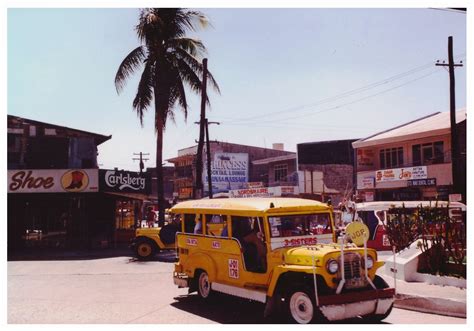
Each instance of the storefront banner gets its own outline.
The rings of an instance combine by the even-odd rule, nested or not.
[[[98,192],[98,169],[44,169],[39,170],[8,170],[8,193],[79,193]]]
[[[358,150],[357,148],[357,167],[373,167],[374,165],[374,150],[370,149],[363,149],[359,148]]]
[[[406,180],[419,179],[423,179],[427,178],[427,166],[420,166],[416,167],[401,168],[391,169],[379,170],[375,172],[376,183],[382,182],[395,181]]]
[[[285,196],[290,195],[299,195],[299,186],[278,186],[276,187],[265,187],[259,188],[247,189],[229,190],[229,198],[238,198],[259,197]]]
[[[151,178],[150,174],[144,173],[126,171],[112,170],[102,170],[102,168],[99,172],[99,185],[100,191],[107,192],[123,192],[134,193],[149,194],[151,191]]]
[[[246,183],[245,184],[245,188],[259,188],[264,187],[264,183],[262,182],[248,182]]]
[[[215,153],[211,165],[211,176],[213,193],[226,192],[229,190],[244,188],[248,181],[249,163],[249,158],[247,153]],[[208,179],[206,167],[204,167],[203,176],[204,190],[208,193]]]
[[[436,186],[436,178],[429,178],[425,179],[420,179],[408,180],[407,183],[407,187],[418,186]]]

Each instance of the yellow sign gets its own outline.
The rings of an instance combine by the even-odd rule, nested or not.
[[[363,246],[366,241],[368,240],[369,236],[369,230],[368,228],[364,223],[356,221],[349,224],[346,228],[346,233],[352,241],[354,243],[358,246]]]
[[[62,187],[65,191],[72,192],[79,192],[84,190],[88,186],[89,182],[89,178],[86,172],[81,170],[70,170],[63,175],[61,179],[61,183]]]

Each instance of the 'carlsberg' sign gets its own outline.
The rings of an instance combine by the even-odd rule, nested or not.
[[[140,193],[144,194],[148,193],[149,188],[151,187],[150,182],[150,178],[144,173],[140,174],[140,173],[135,172],[112,170],[100,170],[100,191],[119,192]]]
[[[247,153],[215,153],[211,163],[211,176],[213,193],[216,193],[236,189],[244,188],[248,180],[249,159]],[[204,190],[208,193],[208,180],[206,167],[204,167],[203,176]]]

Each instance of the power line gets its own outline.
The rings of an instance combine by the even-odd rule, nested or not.
[[[238,122],[244,122],[246,121],[283,113],[299,111],[306,108],[310,108],[334,101],[359,93],[372,89],[379,86],[387,84],[399,79],[416,73],[427,69],[432,68],[432,61],[426,64],[395,75],[358,88],[341,93],[334,96],[322,99],[314,103],[288,108],[279,111],[273,112],[269,112],[259,115],[249,117],[245,118],[239,118],[225,123],[228,124]],[[461,53],[456,57],[464,56],[466,53]]]
[[[398,88],[402,87],[411,83],[427,77],[435,73],[440,71],[440,69],[431,72],[425,75],[421,76],[409,81],[399,85],[393,87],[368,96],[363,97],[352,101],[329,108],[307,114],[300,115],[283,118],[277,119],[275,120],[259,121],[259,123],[272,123],[294,119],[312,116],[325,112],[336,110],[349,105],[371,98],[388,92]],[[243,124],[250,125],[253,123],[251,122],[247,123],[241,123]],[[228,123],[223,123],[226,124]]]

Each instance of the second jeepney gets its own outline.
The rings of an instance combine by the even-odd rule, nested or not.
[[[344,240],[337,242],[333,230],[332,208],[326,204],[311,200],[291,198],[237,198],[231,199],[196,200],[179,203],[170,210],[181,217],[181,231],[176,234],[178,261],[175,265],[174,282],[179,287],[189,287],[189,293],[196,291],[200,297],[207,300],[212,297],[215,291],[265,303],[265,315],[284,313],[292,322],[301,323],[342,320],[359,316],[371,320],[381,320],[388,316],[392,308],[395,293],[382,278],[376,275],[376,270],[384,264],[378,260],[376,250],[361,248]]]

